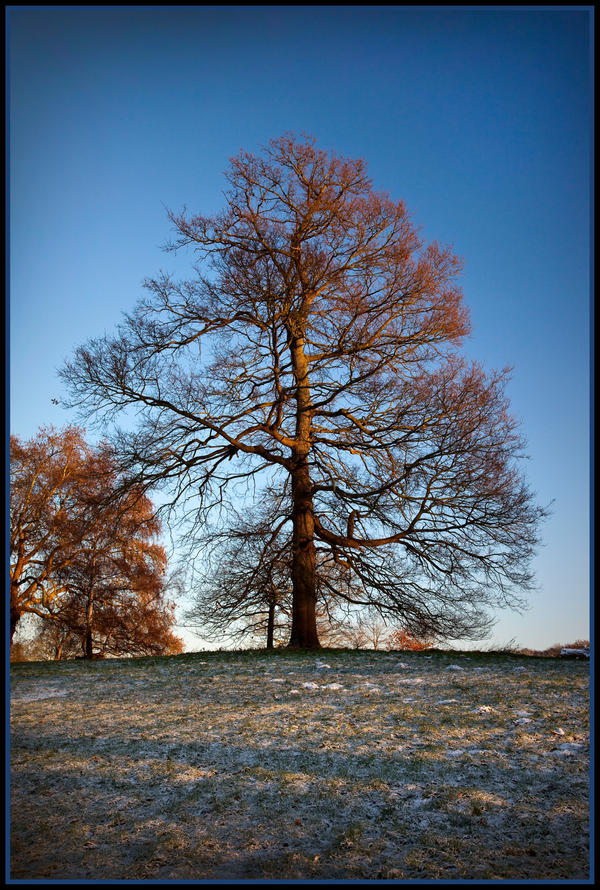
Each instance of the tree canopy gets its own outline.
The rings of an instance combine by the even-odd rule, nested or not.
[[[173,604],[167,600],[167,560],[164,548],[158,542],[160,527],[150,500],[139,488],[128,486],[119,490],[119,475],[112,452],[105,444],[94,449],[86,443],[81,428],[69,427],[61,431],[45,427],[28,443],[11,436],[11,466],[10,518],[11,546],[10,579],[11,641],[20,617],[27,612],[53,624],[55,631],[45,635],[55,637],[58,650],[65,648],[60,641],[78,639],[85,657],[101,654],[157,654],[183,648],[172,632],[174,621]]]
[[[462,263],[449,248],[423,242],[403,203],[374,190],[364,163],[318,149],[314,140],[287,135],[268,143],[260,156],[244,152],[231,159],[224,210],[212,217],[169,212],[175,235],[166,250],[194,252],[193,277],[179,281],[164,271],[144,283],[148,294],[112,335],[93,339],[77,350],[62,372],[72,392],[67,404],[110,428],[113,443],[132,484],[170,491],[169,505],[190,519],[189,538],[246,486],[250,518],[265,486],[285,492],[292,602],[291,646],[316,647],[317,563],[343,569],[350,581],[337,592],[352,603],[376,609],[419,637],[475,638],[488,632],[491,607],[523,606],[523,593],[534,583],[530,566],[544,509],[536,505],[519,466],[524,446],[505,394],[507,370],[489,374],[460,354],[470,326],[458,279]],[[118,426],[120,417],[137,417],[134,428]]]

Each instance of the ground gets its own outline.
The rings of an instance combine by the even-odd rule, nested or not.
[[[11,878],[65,880],[244,880],[589,879],[589,664],[511,655],[348,651],[284,652],[211,652],[159,658],[11,665]]]

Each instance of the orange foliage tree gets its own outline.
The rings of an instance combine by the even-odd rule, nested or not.
[[[63,628],[80,640],[83,654],[88,658],[98,654],[146,654],[181,650],[181,642],[171,633],[174,622],[173,605],[167,601],[167,562],[164,548],[156,541],[161,530],[149,498],[136,488],[122,489],[112,453],[105,445],[95,449],[86,444],[81,430],[74,426],[61,431],[44,427],[31,441],[23,443],[16,437],[11,437],[11,492],[10,497],[11,543],[10,581],[11,639],[21,615],[32,613]]]
[[[389,634],[388,641],[388,648],[393,649],[416,651],[422,651],[433,647],[433,641],[420,639],[403,629],[396,629]]]
[[[523,445],[504,393],[507,371],[489,375],[458,353],[470,326],[458,281],[461,263],[449,248],[423,243],[403,203],[374,190],[364,162],[319,150],[312,139],[286,135],[269,143],[260,156],[244,152],[230,161],[225,209],[213,217],[170,212],[175,237],[168,250],[193,249],[197,258],[192,278],[180,282],[165,272],[145,283],[149,294],[124,321],[116,335],[94,339],[78,349],[61,373],[71,392],[67,405],[109,424],[133,409],[140,424],[129,432],[115,426],[113,441],[129,478],[147,488],[162,485],[169,507],[189,517],[187,540],[194,547],[194,529],[203,529],[213,508],[223,511],[229,493],[247,489],[248,516],[254,515],[264,484],[286,493],[292,594],[290,647],[318,648],[317,605],[319,567],[327,563],[345,577],[334,594],[352,607],[367,607],[418,635],[473,639],[489,631],[491,606],[519,608],[532,581],[530,566],[544,509],[536,505],[518,467]]]
[[[84,469],[93,454],[86,444],[80,430],[74,427],[69,427],[60,433],[51,428],[42,428],[34,438],[24,444],[15,436],[10,437],[10,613],[11,641],[22,614],[29,612],[45,617],[64,590],[57,579],[57,569],[67,564],[73,558],[74,546],[65,546],[72,536],[69,518],[75,511],[79,491],[83,488]]]

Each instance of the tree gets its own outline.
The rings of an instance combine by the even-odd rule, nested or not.
[[[119,490],[119,476],[112,453],[105,444],[96,449],[86,446],[81,429],[70,427],[60,433],[51,428],[41,430],[33,440],[23,444],[14,436],[11,441],[11,631],[22,614],[31,613],[54,625],[54,630],[41,635],[56,648],[57,658],[66,650],[66,643],[78,638],[85,658],[96,654],[148,654],[181,649],[181,642],[170,632],[174,622],[173,605],[167,601],[166,551],[156,541],[161,529],[149,498],[133,486]]]
[[[363,609],[362,611],[351,616],[347,614],[344,622],[339,625],[339,629],[335,636],[336,646],[349,647],[357,650],[367,648],[377,651],[384,648],[388,648],[389,630],[387,626],[377,614],[368,609]]]
[[[179,654],[183,649],[182,641],[172,632],[175,621],[173,603],[167,602],[162,594],[156,590],[136,589],[131,585],[127,595],[116,595],[111,586],[99,583],[96,590],[73,591],[54,614],[52,621],[45,620],[40,640],[51,647],[52,657],[59,659],[73,654],[73,649],[87,659],[114,655],[160,655]]]
[[[274,492],[265,492],[260,506],[248,517],[231,508],[228,513],[227,522],[215,528],[207,527],[195,542],[195,547],[201,548],[204,555],[201,570],[197,570],[193,561],[190,566],[188,586],[194,593],[194,602],[184,619],[200,629],[201,636],[211,638],[225,636],[232,640],[257,639],[266,638],[266,648],[273,648],[276,637],[286,625],[291,607],[288,542],[279,535],[286,523],[285,508],[282,513],[282,498]]]
[[[388,643],[389,631],[385,623],[375,616],[372,617],[367,615],[364,620],[360,622],[367,639],[369,647],[374,650],[378,650],[384,648],[389,648]]]
[[[112,454],[103,450],[101,472],[90,475],[84,497],[80,491],[79,511],[71,517],[79,547],[69,562],[58,570],[58,577],[67,594],[53,615],[82,637],[85,658],[92,658],[95,644],[101,653],[159,654],[173,645],[174,639],[169,628],[174,622],[173,607],[165,601],[167,559],[165,549],[156,541],[161,529],[150,500],[134,487],[118,492],[118,478]]]
[[[39,661],[46,660],[59,660],[73,658],[82,655],[82,639],[67,626],[56,620],[43,619],[38,616],[32,616],[34,627],[29,629],[30,633],[21,640],[15,641],[11,647],[11,655],[16,652],[17,660]],[[23,627],[22,622],[19,627],[20,632]]]
[[[165,272],[144,282],[149,295],[124,320],[116,335],[90,340],[61,371],[72,393],[67,405],[113,428],[113,440],[130,481],[149,489],[157,485],[171,492],[165,507],[180,511],[197,528],[244,483],[288,491],[291,546],[292,621],[289,646],[317,648],[317,556],[345,571],[352,582],[341,592],[349,603],[374,609],[417,634],[462,637],[487,633],[490,606],[522,607],[522,593],[534,584],[529,564],[538,542],[538,525],[547,512],[537,505],[517,466],[524,447],[503,393],[508,371],[489,375],[458,353],[470,326],[457,279],[462,265],[450,249],[422,242],[403,204],[373,189],[363,160],[351,160],[318,150],[314,141],[288,135],[270,142],[260,157],[244,152],[230,162],[225,210],[213,217],[168,213],[176,235],[167,250],[193,249],[197,257],[193,278],[179,282]],[[118,428],[118,417],[133,408],[140,422],[132,429]]]
[[[115,494],[117,479],[112,476],[112,486],[108,488],[106,479],[110,478],[107,467],[102,479],[102,488],[88,504],[92,510],[101,510],[102,521],[95,524],[91,533],[86,516],[82,517],[81,545],[72,561],[58,572],[65,594],[53,611],[53,618],[81,639],[84,656],[129,654],[136,655],[174,654],[182,650],[182,643],[171,631],[175,622],[174,604],[167,601],[167,558],[164,548],[155,541],[161,530],[149,499],[133,489]]]
[[[63,590],[57,576],[57,570],[70,562],[76,549],[70,517],[74,514],[79,493],[85,488],[85,469],[93,459],[91,451],[84,441],[81,430],[75,427],[66,427],[61,433],[51,427],[40,429],[35,437],[24,444],[15,436],[10,436],[10,603],[11,643],[19,620],[24,613],[47,615]]]

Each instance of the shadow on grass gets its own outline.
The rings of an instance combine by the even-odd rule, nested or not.
[[[157,742],[139,741],[134,734],[108,734],[101,727],[96,748],[94,734],[71,737],[67,728],[41,726],[32,731],[18,730],[12,748],[14,762],[11,816],[12,878],[65,878],[122,879],[175,876],[181,879],[222,878],[374,878],[395,869],[404,877],[587,878],[585,842],[586,806],[574,807],[569,782],[556,782],[562,766],[539,761],[523,770],[519,762],[494,763],[492,773],[485,760],[469,754],[460,761],[446,759],[443,751],[355,753],[294,746],[282,738],[278,744],[255,745],[198,741],[178,744],[166,754]],[[496,792],[485,799],[480,790],[492,784]],[[556,825],[549,824],[549,811],[561,814]]]

